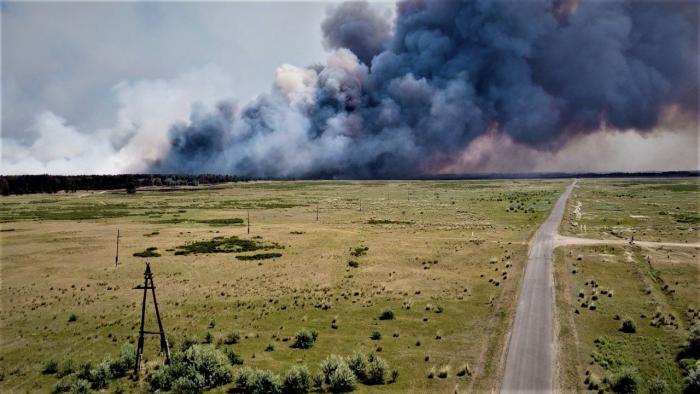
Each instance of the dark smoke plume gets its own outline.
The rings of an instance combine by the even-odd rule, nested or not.
[[[698,4],[694,2],[634,1],[449,1],[407,0],[399,3],[392,33],[383,18],[374,14],[366,3],[341,4],[322,22],[326,45],[335,48],[326,65],[301,68],[285,65],[278,70],[272,92],[241,108],[223,102],[215,112],[193,111],[190,123],[173,126],[171,152],[153,168],[161,172],[211,172],[266,177],[410,177],[428,173],[451,161],[476,138],[490,131],[509,136],[513,141],[540,149],[558,149],[573,136],[606,129],[649,131],[657,127],[665,111],[675,110],[697,124],[698,114]]]

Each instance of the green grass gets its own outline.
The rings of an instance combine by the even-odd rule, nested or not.
[[[197,241],[178,246],[177,245],[175,255],[203,254],[206,253],[238,253],[255,251],[260,250],[276,249],[283,248],[279,244],[259,241],[250,239],[243,239],[234,236],[230,237],[216,237],[207,241]]]

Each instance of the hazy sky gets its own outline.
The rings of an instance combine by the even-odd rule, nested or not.
[[[0,173],[109,173],[144,169],[133,157],[156,158],[160,151],[149,146],[175,122],[189,120],[193,106],[213,106],[222,99],[245,103],[270,90],[276,71],[283,63],[303,67],[318,63],[325,63],[329,55],[322,43],[321,25],[330,2],[238,2],[234,3],[124,2],[2,2],[0,7],[2,40],[2,123]],[[531,167],[524,170],[613,170],[698,169],[698,131],[691,129],[672,135],[661,130],[643,137],[631,132],[595,140],[595,136],[574,143],[562,154],[549,154],[527,161]],[[451,171],[523,170],[522,163],[494,163],[494,157],[519,149],[504,139],[481,140],[464,151],[464,157],[446,168]],[[136,129],[144,135],[128,153],[115,154]],[[391,1],[371,4],[380,13],[391,15],[395,6]],[[635,149],[650,150],[655,146],[661,149],[656,157],[639,158]],[[539,156],[528,148],[519,153],[524,157]],[[486,154],[491,155],[486,166],[479,158]]]

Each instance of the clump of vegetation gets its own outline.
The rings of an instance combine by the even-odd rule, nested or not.
[[[611,388],[613,392],[623,394],[630,394],[637,393],[640,385],[640,378],[635,370],[628,368],[623,368],[620,372],[615,375],[611,380]]]
[[[276,243],[263,242],[249,239],[242,239],[235,236],[229,237],[216,237],[207,241],[197,241],[176,247],[175,255],[204,254],[202,253],[235,253],[250,252],[259,250],[282,249],[283,247]]]
[[[110,376],[113,378],[119,378],[127,375],[127,374],[134,366],[136,362],[136,347],[132,344],[127,343],[121,347],[119,356],[114,361],[110,362],[109,366]]]
[[[278,375],[266,370],[255,370],[246,366],[238,374],[235,380],[236,386],[236,390],[243,393],[256,393],[277,394],[281,394],[283,386],[282,381]]]
[[[380,331],[376,330],[374,330],[370,335],[370,339],[375,340],[380,340],[382,336]]]
[[[631,318],[625,318],[623,321],[620,331],[624,332],[625,333],[635,333],[636,331],[636,326],[634,322]]]
[[[227,357],[228,357],[229,361],[232,365],[242,365],[244,362],[242,358],[236,353],[235,352],[226,350],[225,352]]]
[[[58,369],[58,362],[52,359],[46,361],[43,366],[42,369],[42,374],[53,374],[57,373]]]
[[[78,317],[75,313],[72,313],[69,315],[68,322],[73,322],[77,321]]]
[[[352,267],[353,268],[358,268],[359,266],[359,262],[355,260],[351,260],[349,261],[348,262],[348,266]]]
[[[251,255],[240,255],[236,256],[235,255],[236,259],[244,261],[259,260],[272,259],[281,257],[283,255],[280,253],[274,252],[272,253],[262,253]]]
[[[369,247],[363,246],[357,246],[359,247],[351,248],[350,254],[355,257],[359,257],[365,255],[369,249]]]
[[[312,347],[318,336],[318,332],[314,329],[306,329],[304,328],[300,330],[295,334],[295,340],[291,347],[295,348],[304,349],[308,349]]]
[[[238,343],[240,339],[240,334],[237,332],[233,332],[226,335],[223,340],[223,343],[227,345],[232,345]]]
[[[208,225],[215,226],[219,226],[236,225],[243,224],[244,220],[240,218],[225,218],[221,219],[215,219],[197,220],[197,223],[210,224]]]
[[[382,219],[371,219],[367,221],[367,224],[375,225],[388,224],[395,224],[406,225],[413,224],[413,222],[409,221],[401,221]]]
[[[145,251],[139,252],[137,252],[132,255],[135,257],[141,257],[145,258],[150,257],[159,257],[162,255],[161,254],[157,252],[157,248],[155,247],[148,247]]]
[[[283,381],[283,392],[286,394],[298,394],[307,393],[311,390],[312,382],[312,377],[305,365],[300,365],[302,366],[295,365],[288,370]]]
[[[395,316],[393,311],[391,309],[387,308],[383,310],[379,316],[379,320],[393,320]]]
[[[320,369],[323,377],[323,381],[328,387],[329,391],[336,393],[349,392],[353,390],[357,382],[357,378],[344,359],[336,355],[330,355],[320,363]]]
[[[174,354],[170,364],[160,369],[150,378],[149,383],[153,390],[171,390],[176,382],[179,387],[190,387],[199,391],[214,388],[229,383],[232,378],[227,357],[221,352],[210,346],[204,345],[192,345],[187,350]]]

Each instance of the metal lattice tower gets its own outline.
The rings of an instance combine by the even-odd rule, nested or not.
[[[136,360],[134,368],[134,372],[135,376],[138,376],[142,357],[144,350],[144,337],[146,334],[153,335],[159,335],[160,339],[161,353],[165,355],[165,363],[170,364],[170,351],[166,336],[163,327],[162,321],[160,317],[155,291],[156,287],[153,281],[153,275],[149,264],[147,261],[144,276],[144,285],[135,286],[134,289],[143,290],[143,294],[141,319],[138,342]],[[147,295],[150,288],[152,294],[159,331],[144,331]]]

